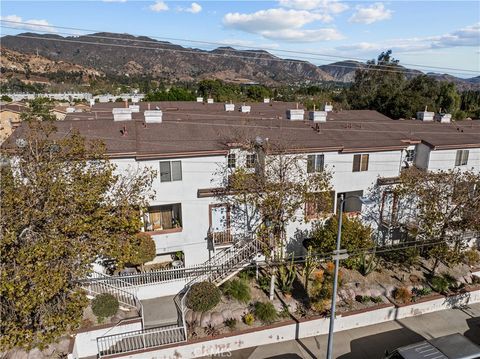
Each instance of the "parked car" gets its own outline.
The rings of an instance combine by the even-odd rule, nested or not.
[[[385,359],[476,359],[480,358],[480,346],[475,344],[467,338],[460,334],[454,334],[423,341],[410,345],[404,346],[395,350],[390,354],[386,353]]]

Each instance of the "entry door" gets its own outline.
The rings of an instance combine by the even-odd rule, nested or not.
[[[228,213],[227,206],[225,205],[220,205],[218,206],[212,206],[210,209],[210,218],[211,224],[210,222],[211,231],[214,232],[225,232],[228,228]]]

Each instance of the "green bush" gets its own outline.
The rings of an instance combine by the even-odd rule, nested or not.
[[[102,294],[98,294],[92,301],[92,310],[100,323],[106,318],[116,314],[119,307],[119,303],[117,299],[113,295],[106,293]]]
[[[276,310],[274,306],[271,302],[256,302],[254,308],[255,316],[265,324],[269,324],[273,322],[277,318],[277,314]]]
[[[247,283],[243,280],[239,279],[233,279],[233,280],[226,282],[223,288],[223,293],[230,298],[233,298],[242,303],[246,304],[250,301],[251,297],[250,288]]]
[[[212,283],[205,281],[204,282],[196,283],[191,286],[190,290],[187,295],[186,301],[187,307],[195,311],[202,312],[208,311],[216,306],[219,302],[221,298],[221,293],[219,289]]]
[[[432,291],[432,289],[428,287],[424,287],[422,288],[414,288],[412,289],[412,293],[413,295],[418,297],[425,296],[431,293]]]
[[[247,281],[253,278],[255,278],[256,274],[256,269],[252,267],[250,267],[241,271],[238,275],[239,278],[244,280]]]
[[[448,280],[443,276],[434,276],[430,281],[430,285],[433,289],[434,291],[438,293],[443,293],[441,294],[448,292],[449,286],[450,284]]]
[[[463,252],[463,261],[468,265],[472,266],[476,265],[480,263],[480,252],[474,249],[470,249]]]
[[[372,302],[376,304],[381,303],[383,302],[383,298],[380,296],[371,296],[370,299]]]
[[[245,323],[246,324],[250,326],[254,324],[255,319],[254,315],[252,313],[248,313],[244,315],[243,320]]]
[[[224,321],[225,326],[229,328],[231,330],[235,329],[237,322],[235,318],[229,318]]]
[[[258,280],[258,284],[260,289],[267,293],[269,293],[270,289],[270,285],[271,279],[269,276],[260,276]]]

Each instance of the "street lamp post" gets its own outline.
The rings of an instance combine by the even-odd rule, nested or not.
[[[338,218],[338,226],[336,244],[336,249],[333,253],[332,259],[334,259],[335,266],[334,271],[334,279],[332,293],[332,299],[330,315],[329,330],[327,352],[327,359],[331,359],[333,352],[333,341],[334,325],[336,305],[336,298],[338,281],[339,263],[340,259],[348,259],[348,253],[344,250],[340,250],[341,242],[341,238],[342,220],[345,202],[351,198],[357,198],[363,204],[368,205],[372,203],[372,201],[368,199],[361,196],[356,196],[346,197],[342,194],[340,198],[340,202]]]

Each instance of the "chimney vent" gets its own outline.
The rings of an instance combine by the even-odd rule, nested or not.
[[[161,110],[145,110],[144,113],[145,123],[162,123],[163,114]]]
[[[327,116],[327,112],[325,111],[315,111],[315,110],[309,112],[309,120],[313,121],[314,122],[326,122]]]
[[[287,119],[294,121],[303,120],[304,120],[304,116],[305,112],[303,109],[289,109],[291,110],[287,110]]]
[[[129,105],[129,109],[133,110],[132,111],[132,113],[139,113],[140,111],[140,106],[138,105]]]
[[[251,106],[246,105],[242,105],[241,108],[241,112],[244,113],[250,113],[251,111]]]
[[[112,111],[114,121],[128,121],[132,120],[132,110],[129,108],[113,108]]]

